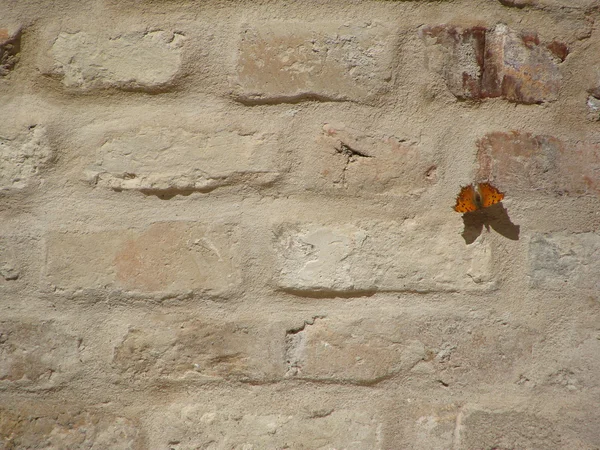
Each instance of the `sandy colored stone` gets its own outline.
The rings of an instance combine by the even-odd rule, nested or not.
[[[40,177],[42,172],[52,160],[53,156],[45,127],[38,125],[32,125],[28,128],[15,135],[0,135],[0,191],[23,189]]]
[[[412,314],[376,318],[318,317],[306,321],[302,327],[288,331],[286,342],[287,377],[310,380],[371,385],[395,377],[404,377],[447,386],[464,385],[476,379],[482,382],[481,375],[486,373],[486,382],[517,380],[519,373],[531,367],[531,351],[541,341],[533,330],[518,324],[489,317],[464,317],[439,313],[434,319]]]
[[[62,232],[51,232],[47,238],[47,253],[46,278],[49,283],[61,290],[76,291],[84,289],[119,289],[130,292],[175,294],[198,290],[219,295],[229,291],[240,283],[236,230],[234,226],[227,224],[215,224],[210,226],[183,222],[163,222],[138,230],[119,230],[82,233]]]
[[[600,236],[596,233],[553,233],[551,234],[536,234],[532,236],[529,245],[529,270],[530,284],[539,289],[560,290],[564,289],[589,291],[597,294],[600,290],[600,241]]]
[[[350,24],[323,22],[306,23],[273,21],[264,23],[255,23],[243,26],[240,36],[239,46],[233,82],[236,98],[243,102],[254,103],[269,103],[292,102],[305,99],[332,101],[348,100],[366,102],[388,89],[391,76],[391,65],[395,49],[393,32],[384,24],[374,22],[367,24],[354,23]]]
[[[408,220],[403,223],[393,222],[369,222],[331,226],[315,224],[283,224],[274,230],[278,240],[273,245],[278,261],[274,278],[281,289],[301,292],[360,293],[386,291],[416,291],[420,292],[466,290],[477,291],[494,289],[494,281],[490,249],[484,243],[466,247],[462,239],[453,238],[450,226],[432,229],[429,238],[417,221]],[[384,261],[380,258],[383,254],[387,255]],[[415,230],[421,230],[416,236]]]
[[[501,449],[516,448],[527,448],[562,449],[561,440],[555,429],[555,424],[548,420],[530,413],[514,411],[492,411],[476,410],[466,410],[460,420],[458,444],[455,448],[466,450],[476,448],[497,448]]]
[[[0,447],[7,449],[86,448],[108,448],[120,450],[142,450],[144,446],[143,435],[132,420],[126,418],[105,413],[101,409],[93,411],[66,406],[64,403],[59,405],[36,402],[22,402],[18,405],[8,409],[6,403],[0,409]]]
[[[54,62],[53,73],[60,76],[65,87],[83,89],[114,88],[132,90],[155,90],[171,86],[182,67],[182,49],[185,37],[178,33],[156,30],[158,31],[130,33],[108,36],[90,33],[83,31],[72,33],[61,32],[54,42],[51,51]]]
[[[362,195],[383,194],[403,196],[420,194],[436,183],[438,162],[431,153],[417,144],[398,137],[360,131],[346,126],[342,123],[328,123],[323,125],[322,132],[316,139],[317,145],[313,152],[311,147],[307,148],[303,169],[306,174],[302,179],[310,189],[320,192],[331,190],[336,193],[343,192],[352,195]]]
[[[192,132],[182,128],[144,128],[122,134],[118,137],[107,141],[97,151],[97,162],[86,169],[86,176],[93,184],[118,190],[138,190],[149,193],[159,194],[201,192],[208,192],[219,187],[240,183],[258,186],[270,184],[279,176],[272,159],[276,145],[272,135],[257,133],[243,133],[238,130],[214,130],[214,132]]]
[[[253,411],[241,410],[226,412],[203,405],[193,405],[175,405],[168,410],[166,415],[156,414],[156,424],[169,424],[163,438],[151,441],[158,447],[164,447],[166,438],[170,442],[176,442],[177,448],[210,448],[215,450],[238,449],[276,449],[280,448],[313,449],[341,448],[350,450],[381,449],[378,423],[369,412],[349,409],[316,411],[312,414],[301,413],[293,414],[279,413],[276,408],[262,408]]]
[[[80,357],[80,351],[81,339],[58,326],[51,321],[37,322],[30,321],[0,320],[0,388],[21,387],[46,389],[64,385],[81,372]]]
[[[157,319],[150,323],[146,322],[137,327],[132,326],[114,350],[113,366],[123,376],[139,381],[169,380],[174,381],[196,380],[233,379],[256,382],[283,377],[283,334],[260,323],[222,322],[189,320]]]

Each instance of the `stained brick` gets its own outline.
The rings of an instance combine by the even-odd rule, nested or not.
[[[146,127],[121,133],[116,138],[105,140],[96,153],[96,163],[87,167],[86,176],[93,184],[117,190],[137,190],[158,195],[173,195],[178,193],[207,192],[220,187],[239,184],[257,186],[271,185],[280,175],[273,161],[277,146],[272,134],[221,128],[212,131],[204,130],[191,131],[183,128],[160,128]]]
[[[240,283],[240,273],[237,249],[238,235],[237,228],[229,224],[213,224],[209,226],[194,223],[178,222],[165,222],[152,225],[145,229],[81,233],[71,232],[52,232],[47,238],[47,264],[46,269],[47,281],[60,290],[77,291],[84,289],[101,290],[119,290],[142,293],[175,294],[195,291],[218,295],[229,292]]]
[[[258,323],[205,321],[157,318],[131,327],[114,351],[113,366],[124,376],[135,380],[158,381],[229,379],[244,381],[265,381],[283,377],[283,334],[276,329]]]
[[[63,83],[66,87],[83,89],[110,88],[153,91],[173,85],[182,65],[182,49],[185,38],[182,34],[158,31],[123,34],[111,37],[81,31],[76,33],[60,33],[53,44],[51,51],[54,62],[54,66],[51,72],[61,77]]]
[[[511,186],[511,192],[526,191],[544,192],[549,194],[572,195],[580,195],[585,194],[600,195],[600,144],[582,141],[573,142],[564,141],[549,135],[533,135],[529,133],[513,132],[495,132],[484,136],[478,143],[478,152],[477,157],[479,166],[477,176],[482,179],[495,179],[500,185]]]
[[[39,179],[42,171],[47,167],[52,160],[53,154],[47,135],[46,128],[39,125],[32,125],[27,129],[15,134],[5,133],[0,133],[0,191],[23,189]]]
[[[536,33],[519,32],[509,29],[505,24],[499,24],[492,28],[476,27],[468,28],[446,25],[430,26],[422,29],[421,33],[429,44],[440,45],[445,49],[441,56],[430,50],[430,58],[442,58],[438,62],[440,71],[446,82],[448,88],[457,98],[478,100],[488,98],[501,97],[514,102],[529,104],[556,100],[562,77],[559,70],[559,65],[568,54],[568,47],[563,43],[554,41],[545,44],[540,41]]]
[[[46,389],[64,385],[81,371],[80,358],[80,339],[76,336],[63,331],[51,321],[37,322],[27,321],[1,320],[0,325],[0,386],[18,388],[37,388]]]
[[[588,290],[596,293],[600,292],[600,236],[596,233],[553,233],[551,234],[537,234],[532,237],[529,244],[529,275],[531,285],[539,289],[564,290]]]
[[[275,232],[277,238],[274,249],[278,262],[275,278],[278,286],[285,290],[303,292],[343,292],[351,294],[380,291],[421,291],[489,290],[494,288],[491,266],[491,253],[486,244],[466,247],[461,239],[456,239],[456,230],[450,226],[430,228],[411,219],[402,223],[392,222],[369,222],[332,226],[315,224],[281,225]],[[382,254],[386,255],[385,260],[380,259]]]
[[[8,29],[0,29],[0,77],[5,76],[12,70],[19,59],[21,40],[21,31],[19,30],[11,34]]]
[[[331,190],[337,193],[342,191],[352,195],[371,195],[375,194],[404,195],[418,195],[437,182],[437,169],[438,163],[431,153],[414,143],[406,142],[400,138],[374,133],[363,132],[341,124],[325,124],[317,140],[317,144],[313,151],[305,150],[302,179],[306,187],[321,192]]]
[[[246,26],[241,31],[234,85],[236,98],[244,102],[267,103],[295,101],[305,99],[314,99],[330,101],[350,100],[357,101],[371,101],[389,88],[394,47],[393,33],[379,22],[366,25],[354,24],[269,22],[260,25]]]

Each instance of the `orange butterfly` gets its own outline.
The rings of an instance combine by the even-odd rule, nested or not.
[[[454,210],[461,213],[465,213],[488,207],[502,201],[504,194],[488,182],[472,184],[462,187],[460,192],[456,199],[456,203]]]

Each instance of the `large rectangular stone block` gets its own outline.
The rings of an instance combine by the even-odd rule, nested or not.
[[[355,294],[390,291],[477,291],[493,289],[495,285],[492,270],[491,250],[486,242],[467,247],[451,225],[435,227],[419,224],[415,219],[402,222],[362,222],[354,224],[333,225],[305,224],[283,224],[275,229],[274,251],[278,260],[274,279],[280,289],[296,292],[321,292]]]
[[[392,64],[395,48],[394,33],[383,24],[374,22],[368,24],[319,22],[273,22],[244,25],[241,31],[233,86],[236,98],[243,102],[262,103],[292,102],[305,99],[332,101],[349,100],[363,102],[370,102],[389,88],[392,75]]]
[[[532,348],[542,339],[533,330],[521,324],[498,319],[492,315],[476,314],[466,312],[428,311],[424,310],[419,313],[411,312],[384,317],[371,314],[363,318],[340,316],[330,316],[308,320],[300,328],[288,330],[286,345],[287,377],[307,380],[370,385],[394,377],[410,378],[416,383],[440,386],[457,386],[469,384],[516,382],[522,372],[536,362],[531,359]]]
[[[65,403],[65,401],[40,400],[9,401],[5,398],[0,406],[0,449],[68,449],[91,448],[141,450],[145,449],[143,432],[136,421],[119,414],[112,414],[104,407],[94,408]]]
[[[436,183],[438,161],[432,151],[417,144],[395,136],[391,136],[383,132],[358,130],[342,123],[325,123],[315,141],[316,146],[308,145],[303,152],[302,181],[307,187],[320,193],[329,192],[338,194],[343,193],[354,196],[392,195],[396,196],[415,195],[421,194]]]
[[[155,413],[150,427],[153,431],[150,438],[150,448],[166,448],[168,443],[176,443],[178,449],[207,448],[216,450],[237,449],[316,449],[377,450],[381,448],[380,424],[366,407],[356,408],[323,409],[320,402],[310,407],[300,407],[293,413],[274,400],[271,404],[250,404],[246,396],[236,396],[235,401],[236,406],[226,408],[201,404],[174,404],[166,410]],[[298,406],[304,402],[298,401],[293,403]],[[274,399],[270,394],[265,397]],[[210,401],[214,404],[220,401]]]
[[[83,90],[109,88],[130,90],[155,91],[172,86],[180,73],[182,65],[182,49],[185,38],[182,34],[159,30],[106,35],[83,31],[73,33],[61,32],[56,38],[51,49],[51,55],[53,59],[53,67],[46,71],[60,77],[65,87]]]
[[[121,290],[135,293],[176,294],[191,292],[200,292],[216,295],[228,293],[241,282],[238,248],[238,228],[232,224],[218,223],[207,225],[185,222],[164,222],[154,224],[145,229],[132,229],[112,230],[82,233],[74,232],[50,232],[47,239],[46,281],[57,289],[69,291],[92,290]]]
[[[195,131],[178,126],[167,128],[145,127],[127,130],[112,138],[106,139],[96,150],[96,162],[86,168],[86,176],[93,184],[118,190],[135,190],[158,195],[171,196],[178,193],[208,192],[220,187],[242,184],[262,186],[275,182],[279,174],[272,158],[276,151],[276,143],[273,134],[239,130],[231,127],[220,127],[213,129],[199,129],[197,124]],[[108,134],[115,134],[109,129]]]
[[[80,352],[81,338],[66,331],[52,321],[37,321],[27,320],[21,321],[13,320],[0,320],[0,388],[25,388],[30,390],[54,388],[65,385],[83,370]]]
[[[532,413],[512,410],[498,410],[466,409],[459,418],[460,424],[457,428],[457,436],[454,448],[461,450],[468,450],[479,448],[492,449],[496,448],[517,449],[553,449],[557,450],[565,448],[561,444],[560,434],[556,430],[556,423]]]
[[[121,376],[140,382],[210,381],[217,379],[224,379],[253,382],[268,381],[282,378],[284,371],[284,334],[281,328],[263,323],[238,321],[234,322],[226,322],[211,320],[188,320],[172,315],[168,317],[157,317],[145,320],[141,323],[130,326],[128,331],[114,349],[113,366]]]

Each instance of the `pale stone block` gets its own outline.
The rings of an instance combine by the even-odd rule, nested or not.
[[[537,234],[532,237],[529,244],[529,274],[531,286],[541,289],[560,290],[588,290],[597,294],[600,290],[600,235],[596,233],[553,233],[551,234]]]
[[[236,411],[234,407],[226,411],[201,405],[175,405],[155,416],[159,429],[164,428],[163,436],[151,439],[154,448],[164,448],[167,442],[177,442],[180,448],[210,448],[214,450],[241,449],[278,449],[282,448],[299,449],[317,449],[376,450],[381,449],[380,425],[369,412],[349,409],[317,411],[308,414],[300,412],[293,414],[279,412],[276,403],[266,407],[253,407],[249,410]]]
[[[287,377],[319,381],[361,384],[373,384],[397,376],[409,376],[415,380],[429,381],[450,386],[472,382],[481,383],[484,378],[487,382],[516,381],[519,373],[531,367],[531,354],[534,347],[541,339],[534,331],[524,326],[490,317],[476,317],[467,313],[448,314],[440,312],[433,318],[428,312],[422,315],[411,313],[395,316],[355,318],[329,316],[308,321],[301,328],[288,331],[286,342]]]
[[[0,322],[0,388],[15,387],[22,387],[30,389],[48,389],[66,384],[82,369],[80,361],[80,338],[60,330],[52,321],[36,322],[29,321],[4,320]]]
[[[182,62],[182,49],[185,39],[182,34],[157,31],[122,34],[112,37],[80,31],[72,34],[63,32],[58,35],[51,49],[54,65],[52,72],[62,77],[62,82],[66,87],[83,89],[108,88],[115,88],[133,90],[154,90],[172,85],[181,68]]]
[[[49,448],[56,449],[95,448],[122,450],[131,450],[144,448],[144,438],[136,423],[128,418],[107,413],[101,409],[89,408],[79,408],[75,406],[53,403],[47,399],[43,401],[21,401],[15,405],[8,405],[9,401],[3,401],[0,410],[0,447],[8,449],[12,448],[27,449]]]
[[[178,320],[174,317],[143,321],[137,326],[132,326],[114,350],[113,365],[123,376],[140,381],[179,381],[229,379],[244,381],[266,381],[283,377],[283,334],[272,327],[259,323],[184,320]]]
[[[354,321],[323,318],[306,324],[301,330],[288,332],[286,361],[288,366],[287,376],[307,379],[345,381],[372,384],[401,371],[408,371],[426,357],[426,349],[421,341],[406,339],[399,323],[392,324],[388,321],[375,321],[370,319]]]
[[[530,413],[511,410],[492,411],[476,409],[468,409],[460,414],[457,437],[454,448],[462,450],[468,450],[476,448],[546,449],[551,450],[564,449],[559,434],[556,430],[556,424],[549,420]]]
[[[272,134],[268,134],[219,129],[211,133],[207,131],[189,131],[183,128],[158,128],[146,127],[138,130],[127,131],[116,137],[105,142],[97,151],[97,162],[86,169],[86,176],[92,183],[117,190],[138,190],[150,193],[187,193],[195,191],[207,192],[220,187],[234,184],[267,185],[276,180],[279,174],[272,158],[275,152],[275,142]]]
[[[45,127],[37,125],[32,125],[27,129],[15,135],[5,135],[0,132],[0,191],[25,188],[34,180],[39,177],[44,168],[51,162],[53,154],[47,135]]]
[[[291,291],[310,291],[355,293],[385,291],[416,291],[420,292],[465,290],[470,291],[493,289],[495,285],[493,280],[491,250],[485,242],[465,247],[463,240],[455,237],[455,230],[450,226],[433,227],[419,224],[416,220],[407,220],[403,223],[391,222],[366,222],[334,226],[313,224],[283,225],[275,230],[277,238],[274,248],[278,261],[275,278],[279,288]]]
[[[197,291],[218,295],[228,292],[240,283],[239,259],[237,251],[238,231],[235,226],[228,224],[205,225],[185,222],[165,222],[154,224],[143,230],[117,230],[84,233],[68,232],[51,232],[47,238],[47,256],[46,271],[47,281],[60,290],[75,291],[85,289],[118,289],[132,292],[173,294]]]
[[[306,99],[333,101],[351,100],[369,102],[389,89],[392,73],[392,64],[395,47],[394,33],[381,23],[360,24],[279,22],[270,22],[244,27],[241,32],[235,76],[232,82],[236,97],[242,102],[268,103],[291,102]]]

